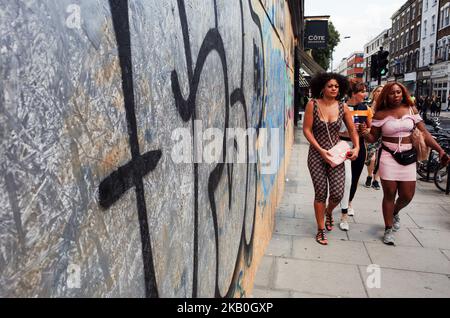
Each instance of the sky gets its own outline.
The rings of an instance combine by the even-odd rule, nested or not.
[[[391,16],[408,0],[323,0],[305,0],[305,16],[324,15],[329,15],[332,23],[340,34],[341,41],[335,48],[333,56],[333,69],[335,69],[343,58],[347,58],[352,52],[364,50],[364,45],[382,32],[382,31],[391,27]],[[348,40],[343,38],[349,36]]]

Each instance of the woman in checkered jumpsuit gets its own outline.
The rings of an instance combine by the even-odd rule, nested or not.
[[[352,161],[357,158],[359,150],[359,139],[348,107],[344,104],[339,102],[343,97],[348,87],[348,83],[345,77],[334,73],[323,73],[315,76],[311,82],[311,92],[314,99],[307,103],[303,127],[304,134],[310,145],[308,157],[308,166],[314,186],[315,194],[314,207],[318,230],[316,237],[317,242],[324,245],[328,244],[324,231],[326,226],[327,230],[331,231],[333,227],[332,211],[342,199],[344,188],[345,173],[343,164],[334,168],[330,167],[331,157],[328,151],[339,142],[339,131],[343,119],[347,127],[354,146],[349,157]],[[326,201],[328,194],[328,183],[330,190],[330,196],[326,207]]]

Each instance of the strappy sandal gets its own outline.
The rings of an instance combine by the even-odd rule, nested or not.
[[[326,217],[325,226],[327,230],[328,231],[332,231],[334,225],[334,221],[331,212],[330,214],[326,214]]]
[[[325,234],[325,230],[323,229],[319,229],[317,234],[316,235],[316,240],[319,244],[323,245],[327,245],[328,243],[327,238]]]

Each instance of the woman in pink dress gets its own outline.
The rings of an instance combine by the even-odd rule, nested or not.
[[[384,243],[390,245],[395,245],[395,239],[393,231],[398,231],[400,227],[399,211],[408,205],[414,196],[416,184],[416,161],[406,165],[398,163],[394,158],[394,153],[401,153],[412,149],[411,133],[415,125],[424,135],[426,144],[438,152],[442,164],[447,165],[449,157],[427,130],[405,87],[401,83],[393,82],[385,85],[377,100],[377,111],[372,121],[371,129],[364,127],[362,134],[367,142],[372,143],[382,137],[383,146],[380,150],[379,161],[379,171],[384,195],[382,205],[385,226]],[[395,200],[397,193],[399,197]]]

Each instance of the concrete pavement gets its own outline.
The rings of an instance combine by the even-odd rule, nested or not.
[[[252,297],[284,297],[288,298],[345,297],[371,298],[398,297],[450,297],[450,197],[439,191],[433,183],[418,182],[415,196],[410,205],[400,212],[402,228],[396,234],[396,246],[387,246],[381,242],[384,231],[384,224],[381,210],[382,190],[367,189],[363,187],[368,171],[364,169],[353,204],[355,211],[354,217],[350,217],[350,230],[346,232],[341,231],[338,226],[340,215],[339,207],[334,212],[335,226],[332,232],[327,233],[329,246],[322,246],[315,242],[316,226],[313,207],[314,192],[306,162],[309,145],[303,135],[301,129],[296,129],[291,161],[289,165],[285,190],[281,203],[277,210],[274,234],[258,270]]]

